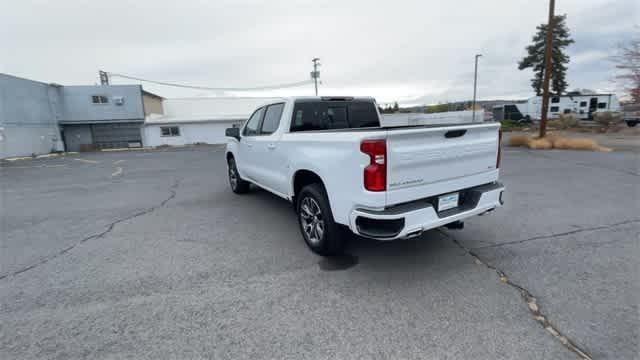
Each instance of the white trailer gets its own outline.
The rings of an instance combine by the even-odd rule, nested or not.
[[[551,96],[549,100],[548,114],[548,118],[556,118],[561,114],[574,113],[579,120],[593,120],[593,113],[600,112],[619,111],[619,103],[615,94],[586,94],[584,95],[569,95]],[[498,119],[509,119],[517,121],[526,120],[538,120],[541,118],[542,96],[535,96],[530,98],[525,102],[494,107],[494,116]]]

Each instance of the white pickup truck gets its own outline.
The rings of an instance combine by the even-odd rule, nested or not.
[[[423,231],[446,225],[459,227],[464,219],[491,211],[503,204],[503,185],[498,181],[500,160],[500,124],[496,123],[386,127],[381,126],[380,116],[374,99],[357,97],[294,97],[266,104],[256,110],[241,128],[226,129],[228,141],[225,153],[232,192],[240,194],[248,192],[252,183],[294,204],[303,238],[312,251],[322,255],[340,253],[348,234],[346,229],[358,235],[381,240],[389,240],[419,236]]]

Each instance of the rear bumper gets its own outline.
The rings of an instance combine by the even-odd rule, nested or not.
[[[461,204],[458,208],[437,212],[434,201],[437,197],[419,200],[385,209],[381,211],[375,211],[364,209],[356,209],[351,212],[349,224],[351,231],[358,235],[381,240],[391,240],[418,236],[424,231],[458,221],[493,210],[503,204],[503,197],[504,187],[500,182],[496,182],[467,189],[460,191],[462,198]]]

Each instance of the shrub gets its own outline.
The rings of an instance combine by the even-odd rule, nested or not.
[[[510,136],[508,142],[509,146],[515,146],[517,147],[522,146],[526,146],[532,137],[525,135],[512,135],[514,136]]]
[[[502,120],[501,123],[501,127],[503,131],[511,131],[517,129],[521,129],[523,126],[515,121],[511,120]]]
[[[527,144],[530,149],[537,149],[535,150],[542,149],[551,149],[553,148],[553,144],[549,139],[545,138],[532,138]]]
[[[606,152],[612,151],[612,149],[601,146],[597,144],[594,140],[581,138],[564,138],[558,137],[553,142],[553,147],[556,149],[586,150]]]
[[[549,121],[548,126],[558,129],[566,129],[578,126],[578,121],[576,115],[572,113],[567,114],[562,114],[556,119]]]
[[[586,150],[606,152],[612,151],[612,149],[598,145],[594,140],[582,138],[566,138],[549,132],[546,137],[543,138],[533,137],[525,135],[514,135],[509,138],[509,146],[521,146],[536,150],[560,149],[579,150]]]
[[[599,124],[604,130],[608,129],[613,126],[622,122],[622,117],[620,113],[612,112],[595,112],[594,117],[595,122]]]

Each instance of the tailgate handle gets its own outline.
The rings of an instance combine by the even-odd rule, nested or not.
[[[445,133],[445,137],[448,138],[454,138],[464,136],[467,131],[466,129],[462,129],[460,130],[452,130]]]

